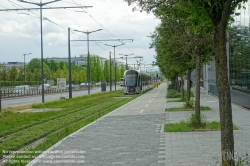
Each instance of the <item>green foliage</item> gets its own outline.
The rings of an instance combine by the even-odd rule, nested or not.
[[[246,155],[236,156],[236,159],[235,166],[250,166],[250,158],[248,153],[244,154]]]
[[[167,92],[166,98],[181,98],[182,97],[181,93],[174,89],[169,89]],[[190,96],[193,97],[194,97],[194,94],[191,90],[190,92]],[[184,98],[187,94],[187,92],[185,89],[184,92]],[[185,97],[183,101],[186,101],[186,99]]]
[[[64,78],[68,81],[68,62],[55,62],[54,60],[44,59],[44,79],[52,79],[55,81],[59,78]],[[1,84],[3,86],[13,86],[20,85],[24,84],[23,65],[17,67],[13,67],[11,70],[7,70],[6,66],[0,64]],[[91,57],[91,80],[93,83],[96,82],[105,81],[109,82],[110,76],[110,68],[108,59],[104,64],[100,58],[101,57]],[[41,63],[40,59],[34,58],[26,65],[26,79],[25,84],[32,85],[37,85],[41,84]],[[82,66],[77,65],[72,63],[71,67],[72,79],[73,84],[79,84],[83,82],[87,83],[87,68]],[[122,77],[125,70],[125,65],[116,65],[116,79],[118,80]],[[112,73],[112,81],[115,78],[114,65],[111,67]],[[34,84],[34,80],[36,83],[38,84]]]
[[[199,128],[205,128],[206,126],[206,119],[205,115],[201,114],[202,115],[198,115],[194,113],[192,113],[187,121],[187,125],[190,127]]]
[[[187,107],[183,106],[185,107],[178,107],[168,108],[165,110],[171,112],[178,111],[194,111],[194,108],[193,107],[189,108],[191,107]],[[203,111],[211,110],[211,108],[206,106],[200,106],[200,110]]]
[[[191,131],[194,129],[191,127],[187,126],[185,121],[181,121],[178,123],[170,123],[165,125],[165,132],[184,132]]]
[[[170,90],[170,89],[174,89],[174,85],[173,84],[169,84],[167,89]]]
[[[184,107],[185,108],[194,108],[194,100],[189,100],[191,101],[186,101]]]
[[[205,122],[205,124],[200,126],[195,127],[190,125],[190,121],[192,120],[188,120],[186,121],[182,121],[175,123],[170,123],[165,125],[165,132],[180,132],[197,131],[215,131],[220,130],[220,122],[213,121],[211,122]],[[238,130],[239,129],[235,126],[234,125],[234,130]],[[245,157],[244,160],[245,163],[247,161]],[[242,166],[244,165],[240,165],[238,166]],[[249,162],[249,157],[248,160]],[[193,121],[195,121],[194,119]]]
[[[168,89],[167,96],[165,97],[170,98],[177,98],[181,97],[181,95],[177,90],[171,89],[169,91]]]

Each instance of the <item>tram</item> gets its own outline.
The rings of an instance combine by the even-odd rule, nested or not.
[[[136,70],[126,70],[124,73],[124,84],[123,86],[124,94],[138,94],[147,89],[151,88],[151,86],[152,82],[151,77],[148,73],[144,73]]]

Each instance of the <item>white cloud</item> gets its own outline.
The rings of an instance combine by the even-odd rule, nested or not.
[[[132,12],[132,7],[128,6],[127,3],[122,0],[67,0],[66,0],[48,5],[53,7],[64,6],[76,6],[74,3],[90,6],[94,6],[84,10],[88,13],[74,11],[82,11],[81,9],[43,10],[43,16],[53,21],[43,20],[44,57],[67,56],[68,36],[68,26],[71,30],[92,31],[100,28],[104,30],[91,34],[90,35],[90,39],[106,39],[117,38],[134,39],[133,43],[127,41],[126,46],[118,47],[116,49],[117,56],[119,53],[126,54],[134,53],[135,56],[144,56],[144,60],[147,63],[154,61],[153,55],[155,55],[154,50],[149,48],[149,44],[151,40],[148,36],[152,33],[159,22],[152,14],[147,14],[144,12]],[[22,61],[22,57],[19,56],[27,52],[32,52],[32,55],[26,57],[26,62],[35,57],[40,58],[40,29],[39,10],[17,12],[6,12],[1,11],[0,18],[1,22],[0,27],[0,62],[15,61]],[[104,42],[96,44],[90,42],[90,52],[108,58],[109,50],[113,52],[113,48],[105,46],[104,44],[116,45],[121,43],[117,42]],[[79,42],[71,42],[71,48],[72,56],[76,56],[87,53],[87,43],[83,41]],[[25,8],[36,8],[37,6],[23,3],[12,0],[11,1],[16,3],[15,7],[8,1],[0,1],[0,8],[13,8],[21,6]],[[86,40],[86,34],[74,32],[71,32],[71,40]],[[39,3],[39,0],[33,0],[31,1]],[[19,13],[25,13],[30,15],[21,14]],[[47,0],[43,0],[43,2],[48,2]]]

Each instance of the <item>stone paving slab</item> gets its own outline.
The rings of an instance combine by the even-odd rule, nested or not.
[[[160,149],[160,134],[161,126],[165,121],[165,115],[159,114],[147,114],[149,115],[127,116],[108,116],[97,121],[97,122],[69,137],[59,145],[55,147],[50,151],[69,151],[80,150],[87,153],[79,154],[77,155],[83,158],[86,163],[60,163],[57,165],[77,165],[96,166],[113,165],[144,166],[148,165],[157,166],[164,166],[166,162],[158,163],[161,160],[165,160],[165,158],[162,159],[158,158]],[[67,154],[59,154],[57,159],[48,159],[49,154],[42,158],[40,162],[48,160],[50,161],[61,160],[65,157],[68,161]],[[48,165],[48,163],[37,163],[33,165]],[[79,161],[81,159],[73,159]]]
[[[209,166],[216,165],[216,163],[220,161],[221,155],[220,131],[207,131],[205,132],[180,132],[166,133],[162,134],[162,137],[165,136],[166,149],[165,160],[166,161],[165,165],[168,166],[202,166],[200,165]],[[250,110],[246,109],[232,103],[233,115],[233,121],[236,126],[240,128],[240,130],[234,130],[235,152],[236,156],[239,155],[245,155],[247,151],[250,154]],[[202,111],[201,113],[206,116],[207,121],[219,121],[219,107],[218,98],[205,93],[201,93],[201,105],[208,106],[213,109],[210,111]],[[178,122],[181,120],[186,120],[191,115],[192,111],[183,111],[179,112],[167,112],[166,117],[166,123],[172,123]],[[181,104],[172,102],[170,103],[167,102],[166,107],[181,107]]]

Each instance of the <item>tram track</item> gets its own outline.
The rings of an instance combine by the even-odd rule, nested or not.
[[[56,129],[50,131],[45,134],[40,135],[38,138],[34,139],[28,143],[27,143],[22,147],[20,147],[16,149],[9,149],[9,151],[19,151],[23,149],[23,148],[27,148],[33,145],[42,140],[45,140],[47,136],[57,132],[73,125],[80,122],[92,117],[96,116],[100,117],[103,111],[104,111],[109,108],[109,109],[114,108],[121,103],[124,102],[124,99],[120,99],[119,101],[112,99],[108,99],[110,100],[104,100],[109,102],[103,102],[96,105],[94,105],[94,104],[86,108],[76,108],[74,113],[71,112],[70,114],[72,114],[72,120]],[[85,109],[86,112],[85,112],[84,116],[80,116],[79,118],[74,118],[73,114],[74,115],[79,115],[76,113],[84,110]],[[5,155],[4,158],[2,153],[0,157],[0,161],[4,161],[7,157],[14,154],[3,154]],[[58,119],[63,118],[62,115],[60,118],[56,118]],[[55,121],[55,119],[51,120],[49,121]],[[38,126],[33,126],[34,128],[39,126],[37,125]],[[20,132],[18,132],[14,134],[18,134]],[[88,110],[91,108],[91,109],[89,112]],[[3,141],[4,140],[0,141],[3,142]],[[94,111],[92,110],[95,109]],[[82,111],[81,113],[83,113]],[[66,118],[68,118],[67,116]],[[24,131],[23,129],[22,131]],[[7,148],[6,150],[8,150]],[[74,114],[75,113],[77,114]]]
[[[64,116],[66,116],[73,113],[80,111],[83,111],[81,110],[86,109],[91,108],[91,107],[96,105],[97,104],[93,104],[79,108],[73,109],[72,111],[68,111],[64,113],[62,113],[59,115],[57,115],[53,117],[46,119],[44,119],[44,120],[37,123],[33,123],[28,125],[23,125],[22,127],[16,128],[17,129],[11,131],[3,132],[0,134],[0,141],[9,136],[17,132],[18,132],[29,129],[30,128],[43,124],[49,122],[53,120],[55,120]],[[111,101],[113,99],[108,99],[103,102]],[[88,100],[85,102],[90,102],[93,100]],[[94,100],[98,100],[98,98],[96,99],[92,99]],[[69,109],[67,108],[63,110]]]

